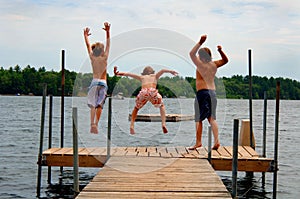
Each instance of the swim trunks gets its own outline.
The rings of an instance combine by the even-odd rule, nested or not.
[[[214,119],[216,119],[216,111],[217,101],[216,94],[214,90],[203,89],[198,91],[197,92],[194,105],[195,111],[195,122],[203,121],[205,119],[211,117]]]
[[[149,100],[155,107],[159,107],[163,105],[162,96],[159,94],[157,89],[153,88],[143,88],[139,93],[136,99],[136,106],[134,106],[138,109],[141,109]]]
[[[88,102],[87,103],[90,108],[99,108],[97,107],[103,108],[103,106],[105,102],[108,87],[106,83],[106,80],[98,79],[93,79],[89,87],[87,99]]]

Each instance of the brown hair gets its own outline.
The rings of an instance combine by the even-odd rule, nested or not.
[[[151,66],[146,66],[141,74],[144,75],[148,75],[156,73],[155,72]]]
[[[204,48],[200,48],[198,52],[199,57],[202,61],[207,62],[208,62],[212,61],[211,52],[209,48],[205,47]]]
[[[101,55],[101,54],[104,50],[104,45],[102,43],[98,42],[97,42],[91,46],[93,53],[94,57],[95,55],[96,57]]]

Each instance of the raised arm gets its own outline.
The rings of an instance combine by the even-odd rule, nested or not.
[[[106,56],[108,56],[110,47],[110,25],[107,21],[106,23],[105,21],[103,30],[107,31],[106,32],[106,43],[105,52],[104,52]]]
[[[173,70],[163,69],[161,70],[160,71],[156,73],[155,77],[157,78],[155,79],[159,79],[162,74],[166,73],[170,73],[175,76],[179,75],[178,74],[177,72]]]
[[[220,54],[222,59],[215,61],[214,62],[218,68],[219,67],[220,67],[224,65],[229,61],[226,55],[223,51],[221,46],[219,45],[218,47],[217,45],[218,51]]]
[[[192,49],[190,52],[190,56],[194,64],[198,66],[200,64],[201,60],[198,58],[197,58],[196,54],[198,50],[205,41],[207,37],[207,35],[202,35],[199,42],[197,43],[196,44]]]
[[[85,28],[84,31],[84,36],[85,42],[87,49],[89,55],[92,51],[90,43],[88,38],[91,34],[89,31],[91,30],[89,28]]]
[[[136,74],[124,72],[120,72],[117,70],[117,66],[115,66],[114,69],[114,74],[117,76],[127,76],[138,80],[141,81],[141,76]]]

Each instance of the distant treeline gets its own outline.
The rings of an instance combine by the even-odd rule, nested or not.
[[[1,66],[0,71],[0,94],[17,95],[15,94],[26,95],[42,95],[43,83],[47,83],[47,93],[56,96],[61,96],[61,72],[51,71],[46,71],[44,67],[38,69],[28,66],[23,69],[21,69],[18,65],[13,68],[5,69]],[[252,83],[253,84],[252,91],[253,99],[263,99],[265,90],[267,93],[268,99],[275,99],[276,95],[276,82],[280,80],[281,88],[281,99],[298,100],[300,99],[300,82],[286,78],[280,78],[252,76]],[[162,96],[171,98],[176,97],[182,97],[193,98],[195,95],[195,77],[170,77],[166,76],[159,79],[158,84],[158,89]],[[216,78],[215,81],[217,89],[217,94],[219,98],[249,99],[249,76],[235,75],[231,77],[226,77]],[[92,73],[78,73],[66,70],[65,71],[65,84],[64,88],[66,96],[85,96],[92,77]],[[134,79],[123,77],[109,76],[108,74],[107,78],[109,90],[108,89],[108,94],[114,95],[122,93],[123,97],[129,97],[136,96],[140,89],[140,82]]]

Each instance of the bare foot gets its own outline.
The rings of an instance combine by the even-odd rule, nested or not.
[[[196,145],[196,144],[192,147],[187,148],[190,150],[196,150],[194,149],[198,148],[202,147],[202,144]]]
[[[216,150],[220,147],[220,143],[216,143],[213,147],[212,150]]]
[[[133,127],[130,127],[130,134],[133,135],[135,134],[135,132]]]
[[[163,132],[164,134],[168,133],[168,131],[166,127],[164,126],[162,126]]]
[[[91,126],[90,133],[97,134],[98,134],[98,126],[95,124],[91,124]]]

